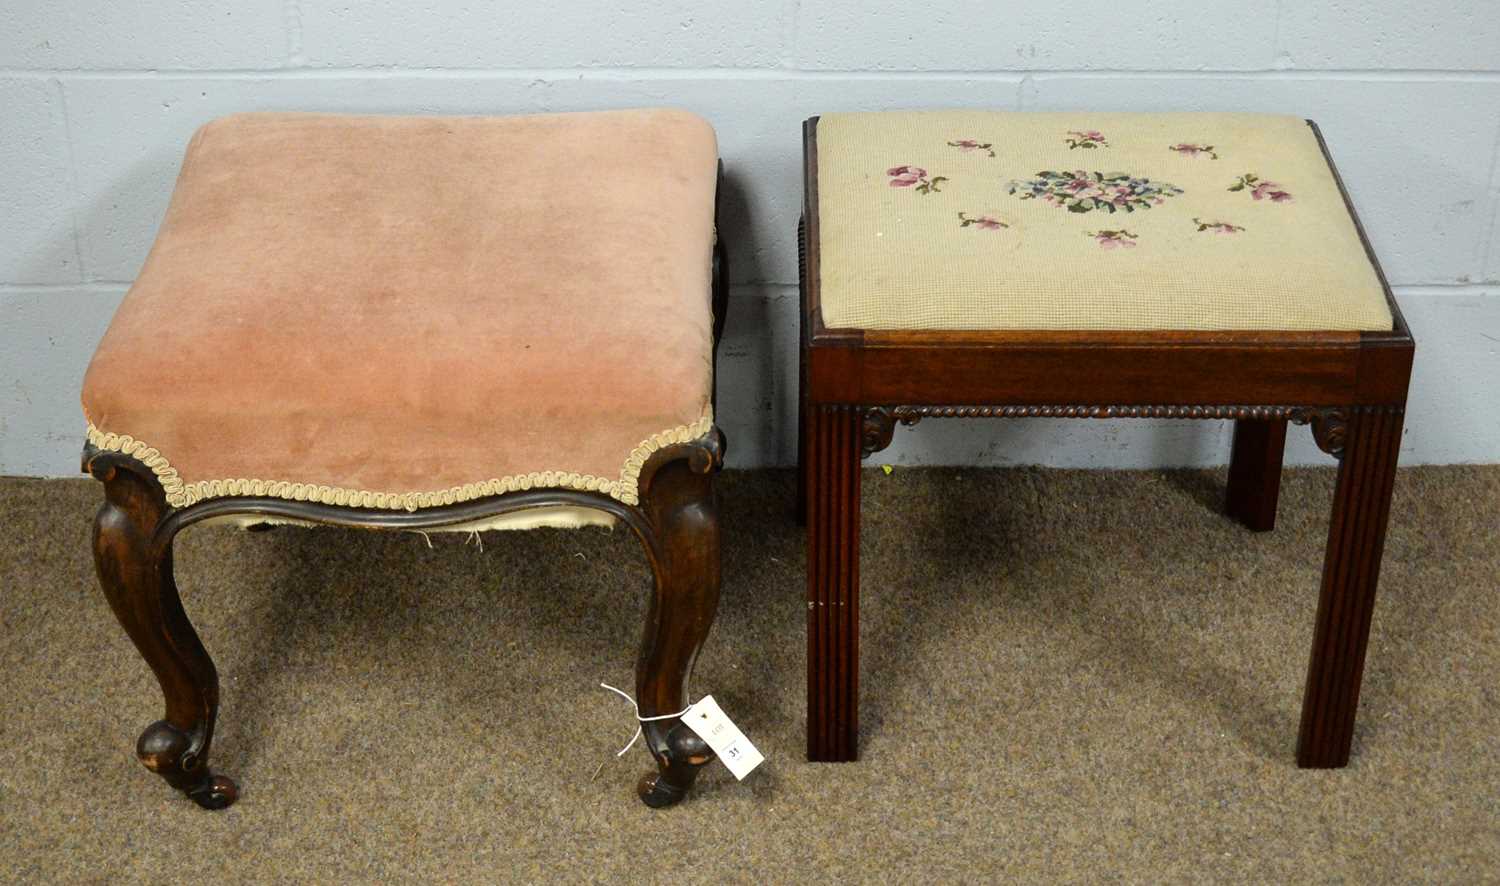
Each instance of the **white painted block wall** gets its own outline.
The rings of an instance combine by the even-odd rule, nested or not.
[[[662,105],[687,107],[714,121],[731,187],[724,225],[734,270],[729,332],[721,353],[721,412],[735,467],[789,464],[795,455],[796,279],[795,223],[800,195],[800,121],[820,112],[953,106],[1024,110],[1249,110],[1300,114],[1320,122],[1419,342],[1403,463],[1500,462],[1500,33],[1500,6],[1489,0],[1198,0],[1194,2],[789,0],[506,3],[463,0],[69,0],[6,0],[0,7],[0,474],[67,475],[75,472],[83,425],[76,401],[83,367],[154,237],[184,145],[197,125],[230,111],[282,109],[400,113],[496,114]],[[1227,458],[1229,425],[1209,422],[933,421],[899,435],[884,456],[893,462],[1121,467],[1218,464]],[[1294,434],[1288,461],[1327,464],[1304,434]]]

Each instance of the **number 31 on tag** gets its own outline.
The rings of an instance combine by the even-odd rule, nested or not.
[[[737,779],[741,780],[764,760],[763,756],[724,713],[712,696],[708,695],[692,706],[681,716],[681,721],[704,740]]]

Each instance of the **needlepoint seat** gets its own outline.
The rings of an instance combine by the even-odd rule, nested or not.
[[[958,110],[950,113],[827,114],[818,123],[820,302],[824,324],[831,328],[966,330],[1354,330],[1392,328],[1385,296],[1311,128],[1300,118],[1230,114],[1002,114]]]

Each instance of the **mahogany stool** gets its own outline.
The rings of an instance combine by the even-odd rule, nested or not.
[[[225,517],[247,525],[292,523],[426,532],[624,523],[642,543],[656,579],[636,668],[636,693],[646,741],[658,767],[637,788],[648,806],[680,800],[712,753],[679,719],[646,719],[686,709],[684,682],[713,621],[720,585],[719,528],[713,482],[725,445],[713,417],[713,360],[728,294],[723,250],[715,235],[718,164],[715,134],[703,119],[673,110],[513,117],[390,117],[290,114],[240,114],[207,124],[193,138],[155,246],[97,349],[84,381],[84,470],[105,484],[92,542],[103,593],[166,695],[165,718],[146,727],[136,747],[142,763],[205,808],[224,808],[237,798],[236,784],[207,765],[220,695],[216,670],[181,605],[172,570],[172,539],[184,528]]]
[[[808,757],[839,762],[857,758],[859,614],[860,461],[889,444],[895,424],[951,416],[1234,419],[1236,423],[1227,494],[1227,512],[1253,531],[1274,525],[1287,421],[1311,425],[1318,446],[1340,460],[1297,751],[1302,767],[1340,767],[1348,761],[1415,346],[1314,124],[1291,117],[1213,114],[1020,114],[943,111],[824,115],[804,125],[805,193],[802,221],[802,307],[799,487],[808,545]]]

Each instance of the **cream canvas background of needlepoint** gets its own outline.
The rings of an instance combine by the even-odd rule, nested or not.
[[[825,326],[873,329],[1166,330],[1390,330],[1393,321],[1379,282],[1311,128],[1297,117],[1224,114],[1020,113],[959,111],[828,114],[817,125],[821,305]],[[1076,212],[1006,192],[1012,180],[1031,181],[1043,170],[1124,173],[1183,189],[1150,209]],[[1244,173],[1275,182],[1294,199],[1279,203],[1228,190]],[[909,165],[946,179],[932,192],[890,185],[888,169]],[[1125,229],[1135,236],[1132,247],[1104,248],[1090,232]],[[1069,148],[1070,131],[1101,132],[1109,146]],[[960,227],[960,213],[995,218],[1009,228]],[[1198,230],[1195,218],[1244,228],[1230,235]],[[1219,159],[1170,150],[1183,143],[1212,146]],[[961,139],[990,144],[995,155],[948,145]]]

